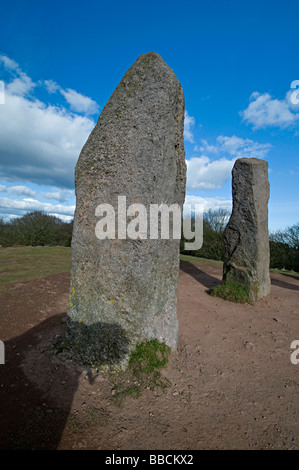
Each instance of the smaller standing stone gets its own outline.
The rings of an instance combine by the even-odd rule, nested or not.
[[[232,173],[233,211],[224,233],[225,256],[223,272],[223,283],[232,282],[242,285],[246,290],[251,301],[257,300],[270,294],[270,280],[269,267],[270,257],[268,223],[268,204],[269,196],[268,163],[263,160],[255,158],[239,158],[235,163]]]

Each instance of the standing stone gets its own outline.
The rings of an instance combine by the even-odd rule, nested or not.
[[[266,161],[255,158],[239,158],[235,163],[232,173],[233,211],[224,233],[225,255],[223,277],[223,282],[234,282],[243,286],[246,290],[250,300],[255,301],[270,294],[270,285],[269,262],[270,258],[269,249],[268,218],[269,185],[268,176],[268,165]]]
[[[80,351],[82,361],[107,364],[125,363],[129,353],[137,343],[156,338],[173,349],[177,347],[178,323],[176,310],[179,264],[179,239],[151,239],[144,237],[122,239],[123,229],[118,227],[118,216],[132,204],[143,204],[149,214],[149,204],[178,204],[182,210],[184,204],[186,169],[183,137],[184,125],[184,97],[182,88],[173,71],[158,54],[152,52],[141,55],[124,76],[107,103],[80,154],[75,171],[76,205],[72,243],[72,259],[70,297],[70,305],[68,311],[67,336],[74,348]],[[96,224],[102,219],[95,215],[99,204],[110,204],[115,210],[116,239],[98,239],[95,233]],[[118,211],[118,196],[126,196],[126,207],[121,206]]]

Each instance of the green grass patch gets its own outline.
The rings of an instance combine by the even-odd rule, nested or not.
[[[143,390],[147,388],[153,390],[156,388],[166,389],[171,383],[161,374],[161,370],[168,362],[170,352],[170,348],[164,343],[160,343],[156,338],[152,340],[143,342],[137,345],[134,351],[131,352],[127,370],[123,372],[118,372],[111,375],[114,394],[111,401],[118,406],[122,406],[124,401],[128,397],[137,398],[141,396]]]
[[[211,296],[218,297],[223,299],[227,301],[239,303],[250,303],[248,293],[244,287],[236,283],[231,282],[227,282],[220,285],[213,287],[209,292]]]
[[[23,247],[16,247],[0,248],[0,285],[15,283],[44,277],[51,274],[57,274],[63,272],[69,272],[71,267],[71,247],[61,247],[57,246],[51,247],[37,247],[25,246]]]
[[[150,341],[143,342],[137,345],[135,350],[131,353],[129,363],[129,367],[130,367],[137,371],[137,370],[141,373],[150,373],[165,366],[168,361],[169,352],[169,348],[164,343],[160,343],[157,339],[154,339]]]

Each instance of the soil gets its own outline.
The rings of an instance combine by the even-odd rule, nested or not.
[[[5,365],[0,365],[0,449],[92,449],[115,450],[278,449],[299,449],[299,365],[291,362],[291,342],[299,339],[299,278],[272,273],[272,295],[253,304],[235,304],[208,295],[209,288],[220,283],[222,275],[221,267],[209,262],[198,265],[181,262],[178,290],[178,316],[180,329],[178,353],[173,353],[162,374],[169,382],[169,387],[145,388],[140,397],[127,396],[121,406],[113,401],[114,387],[106,372],[99,372],[71,363],[66,363],[48,354],[49,346],[64,333],[69,291],[69,272],[10,285],[1,296],[0,324],[1,328],[0,339],[5,343]]]

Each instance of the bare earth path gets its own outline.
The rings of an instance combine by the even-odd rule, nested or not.
[[[178,295],[178,315],[180,326],[179,350],[171,358],[163,373],[172,384],[164,390],[145,390],[139,398],[127,397],[121,408],[111,401],[113,394],[111,383],[104,374],[92,375],[92,371],[81,367],[63,363],[47,355],[47,348],[55,336],[64,332],[69,285],[69,273],[48,276],[44,278],[10,285],[8,293],[0,297],[0,339],[5,342],[6,364],[0,366],[0,449],[32,449],[178,450],[213,449],[299,449],[299,366],[291,363],[291,342],[299,338],[299,278],[273,273],[271,297],[251,305],[231,303],[209,296],[207,290],[221,281],[221,268],[210,262],[198,265],[181,262]]]

